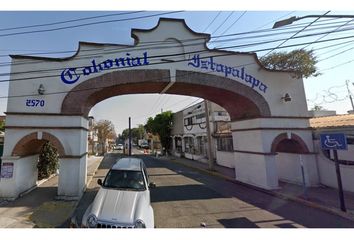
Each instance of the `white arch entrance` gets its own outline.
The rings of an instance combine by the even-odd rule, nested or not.
[[[313,168],[314,157],[311,130],[309,126],[306,101],[302,79],[297,79],[290,72],[270,71],[261,66],[255,54],[239,53],[208,49],[206,44],[211,36],[192,31],[183,20],[161,18],[157,26],[149,30],[131,30],[136,43],[132,46],[108,44],[80,43],[77,53],[72,57],[61,59],[21,56],[12,56],[13,61],[9,89],[9,95],[6,122],[6,135],[2,163],[13,164],[13,177],[0,180],[0,198],[14,199],[23,191],[33,186],[34,175],[33,171],[36,161],[37,151],[25,151],[26,145],[32,143],[23,139],[39,141],[45,139],[56,143],[61,150],[58,195],[63,198],[79,198],[85,189],[88,121],[87,116],[90,110],[96,103],[113,96],[135,93],[164,93],[197,96],[217,103],[229,112],[232,122],[232,129],[237,180],[268,189],[278,188],[278,180],[273,141],[279,142],[279,136],[296,136],[306,145],[308,168]],[[287,93],[294,98],[285,103],[282,98]],[[316,176],[309,176],[309,182],[316,184]]]

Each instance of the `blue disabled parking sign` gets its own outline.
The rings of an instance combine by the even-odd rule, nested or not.
[[[345,134],[341,133],[322,133],[324,134],[320,134],[321,148],[325,150],[347,150],[347,143]]]

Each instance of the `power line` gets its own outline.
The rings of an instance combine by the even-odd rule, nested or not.
[[[283,40],[284,39],[279,39],[275,40],[265,41],[253,43],[240,45],[236,45],[220,48],[220,50],[231,49],[229,48],[251,47],[256,46],[258,45],[271,43]],[[203,50],[201,51],[197,51],[175,54],[151,56],[149,57],[152,58],[157,58],[164,57],[179,56],[189,54],[193,54],[207,52],[211,51],[209,50]],[[47,72],[52,71],[61,70],[61,68],[55,68],[51,69],[46,69],[29,71],[21,72],[12,72],[13,75],[18,74],[38,72]],[[348,38],[352,38],[354,36],[349,36],[347,37],[335,38],[319,41],[318,42],[318,43],[337,40],[340,40]],[[123,52],[125,52],[128,50],[125,48],[119,50],[115,50],[110,52],[106,50],[102,53],[108,54],[113,53]],[[90,58],[95,56],[99,56],[100,52],[97,52],[93,55],[81,55],[83,56],[79,59],[85,59]],[[282,47],[278,47],[278,49],[281,48],[285,48],[289,47],[300,46],[309,43],[301,43],[299,44],[289,45]],[[294,37],[294,39],[299,38],[312,36],[319,35],[317,34],[310,34],[306,35]],[[267,49],[261,49],[255,50],[252,52],[256,52],[269,50],[269,48],[265,48]],[[4,74],[0,74],[0,76],[6,76],[9,74],[7,73],[2,73]],[[17,63],[19,64],[26,64],[25,60],[23,63]],[[83,67],[87,67],[85,66],[77,66],[77,68]],[[133,49],[134,51],[139,50],[137,49]],[[340,30],[344,32],[345,29]],[[15,63],[11,65],[15,65],[16,63]],[[270,48],[270,50],[272,49],[274,48]],[[6,80],[4,81],[8,81],[10,80]],[[2,82],[1,79],[0,82]],[[324,33],[319,33],[322,34]]]
[[[261,26],[256,28],[255,30],[261,29],[266,26],[270,24],[274,24],[274,22],[276,22],[282,19],[283,19],[288,16],[296,12],[297,11],[293,11],[291,12],[290,12],[280,17],[268,22],[265,24]]]
[[[230,26],[224,31],[220,34],[223,35],[232,27],[245,15],[247,11],[244,11]]]
[[[342,25],[331,31],[320,37],[312,43],[310,43],[305,46],[301,48],[301,50],[313,44],[327,36],[332,33],[337,31],[338,30],[342,27],[346,25],[352,21],[354,20],[354,19],[352,19],[348,21]]]
[[[271,50],[262,57],[264,57],[268,55],[275,50],[280,47],[285,43],[291,39],[295,38],[295,36],[310,26],[322,17],[319,17],[317,18],[309,24],[307,25],[302,29],[297,32],[289,38],[285,40],[273,49]],[[323,15],[329,14],[328,13],[331,11],[328,11],[324,14]]]
[[[344,50],[338,53],[334,54],[330,56],[319,60],[318,62],[321,62],[329,59],[334,57],[338,57],[337,56],[347,52],[353,49],[354,49],[354,47],[351,47],[351,48]]]
[[[168,57],[175,56],[190,54],[194,54],[206,52],[208,52],[211,50],[205,50],[201,51],[196,51],[179,54],[158,55],[154,56],[150,56],[149,58],[160,58],[168,56]],[[37,70],[21,72],[17,72],[16,74],[30,73],[37,72],[47,72],[57,70],[62,70],[62,68],[58,69]],[[354,38],[354,36],[349,36],[345,37],[329,39],[318,41],[318,43],[322,42],[326,42],[336,40],[340,40],[350,38]],[[19,78],[8,80],[0,80],[0,82],[17,81],[22,80],[33,79],[33,77],[29,77],[27,78]],[[211,56],[216,57],[225,56],[235,54],[231,52],[226,52],[228,53],[217,55],[213,55],[202,57],[203,58],[207,58]],[[279,48],[283,48],[299,46],[303,45],[308,43],[299,43],[301,44],[296,44],[284,46],[279,47]],[[223,49],[239,47],[242,47],[254,45],[255,44],[247,44],[245,45],[233,46],[221,48]],[[274,48],[266,48],[264,49],[259,49],[254,52],[267,51],[272,49]],[[58,75],[47,75],[49,76],[45,76],[37,77],[38,78],[53,77],[60,76]],[[189,61],[188,59],[185,59],[181,60],[177,60],[174,62],[180,62]],[[160,62],[151,64],[149,65],[162,64],[167,64],[164,62]],[[83,68],[87,66],[76,66],[76,68],[78,68],[82,67]],[[130,68],[128,67],[121,67],[120,69],[126,68]],[[266,43],[268,42],[264,42],[262,44]]]
[[[212,34],[215,34],[226,22],[231,16],[232,14],[233,16],[234,12],[233,10],[226,18],[217,28],[218,29],[214,30]]]
[[[159,16],[183,12],[184,11],[174,11],[170,12],[154,14],[143,16],[129,18],[112,20],[108,20],[104,21],[87,23],[83,24],[67,26],[63,27],[51,28],[52,29],[35,30],[29,31],[19,32],[4,34],[0,34],[0,37],[5,37],[19,35],[28,34],[39,33],[56,31],[60,30],[76,28],[86,26],[96,25],[101,24],[117,22],[134,20],[148,18]]]
[[[55,22],[49,23],[39,24],[22,26],[16,27],[4,28],[0,28],[0,31],[5,31],[22,29],[38,27],[50,26],[62,24],[67,23],[76,22],[81,21],[94,19],[108,17],[114,16],[118,16],[132,14],[144,12],[146,11],[134,11],[132,12],[127,12],[110,14],[95,16],[89,17],[79,18],[68,20]]]
[[[228,30],[236,24],[247,12],[248,11],[244,11],[230,26],[219,35],[221,35],[225,34]]]
[[[275,33],[263,35],[259,35],[246,37],[237,38],[222,40],[216,40],[213,42],[227,42],[245,39],[252,38],[258,38],[277,35],[282,34],[293,33],[291,32],[278,32],[280,33]],[[218,38],[234,36],[251,34],[254,33],[270,31],[274,31],[274,29],[267,29],[263,30],[255,31],[236,33],[234,34],[223,35],[211,37],[211,39]],[[57,54],[68,53],[77,52],[75,51],[55,51],[51,52],[45,52],[29,53],[22,56],[34,55],[38,55]],[[147,42],[142,45],[139,46],[139,48],[143,48],[146,46],[159,46],[162,44],[166,44],[166,42],[160,41],[150,41],[152,42]],[[203,38],[195,38],[193,39],[185,39],[182,41],[186,42],[191,41],[195,41],[199,39],[205,39]],[[1,66],[6,66],[12,62],[6,62],[1,64],[0,65]],[[82,52],[87,51],[96,51],[96,49],[90,50],[92,49],[87,49],[89,50],[82,50]],[[328,28],[330,27],[320,27],[322,28],[317,28],[317,30],[319,29],[323,29]],[[343,31],[347,31],[352,29],[343,29]],[[323,32],[325,33],[314,34],[317,35],[326,33],[328,32]],[[7,55],[0,55],[1,56],[9,56]],[[195,44],[193,44],[188,45],[191,46]],[[290,29],[289,27],[285,30]],[[130,46],[128,47],[132,47],[134,46]],[[159,47],[160,49],[163,47]],[[282,31],[284,30],[283,28]]]
[[[203,32],[207,32],[206,31],[214,22],[221,13],[221,11],[218,12],[218,13],[214,18],[209,24],[203,31]]]

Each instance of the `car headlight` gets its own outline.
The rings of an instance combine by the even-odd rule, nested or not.
[[[137,228],[146,228],[146,226],[144,222],[141,220],[139,219],[135,222],[134,227]]]
[[[90,215],[87,220],[87,226],[90,228],[95,228],[97,225],[97,217],[94,215]]]

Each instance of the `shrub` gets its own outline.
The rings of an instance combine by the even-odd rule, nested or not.
[[[39,181],[41,179],[48,178],[51,174],[55,173],[58,168],[59,164],[58,163],[58,155],[57,150],[50,142],[46,142],[42,147],[40,152],[39,159],[37,167],[38,171],[38,177]]]

